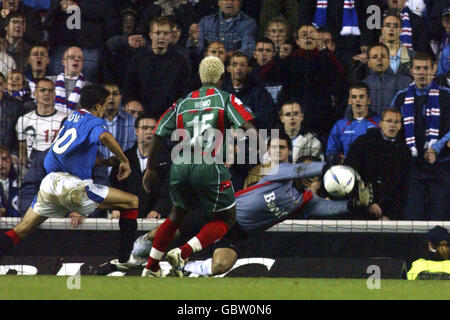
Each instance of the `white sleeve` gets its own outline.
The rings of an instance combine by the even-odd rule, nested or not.
[[[17,121],[15,130],[16,130],[17,137],[18,141],[25,141],[26,139],[25,135],[24,134],[23,128],[24,116],[21,116]]]

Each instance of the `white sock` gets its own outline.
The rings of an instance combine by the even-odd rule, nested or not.
[[[211,276],[212,274],[212,258],[209,258],[209,259],[201,261],[188,261],[183,269],[190,272],[196,274],[203,276]]]
[[[150,257],[156,260],[161,260],[164,255],[164,252],[160,251],[153,247],[152,246],[150,253]]]
[[[190,247],[192,248],[193,252],[198,252],[202,250],[203,249],[201,243],[197,237],[194,237],[187,242]]]

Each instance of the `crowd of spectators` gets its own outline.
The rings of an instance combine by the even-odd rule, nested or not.
[[[167,216],[170,200],[166,174],[150,196],[143,191],[140,183],[146,166],[148,145],[158,118],[179,98],[200,86],[198,67],[203,57],[213,55],[221,59],[227,68],[221,87],[239,98],[255,115],[254,125],[259,129],[279,129],[282,139],[271,144],[267,161],[256,166],[228,164],[236,190],[258,182],[275,160],[294,163],[307,158],[327,161],[331,164],[346,164],[356,167],[363,177],[376,184],[376,202],[365,217],[372,219],[450,220],[449,200],[450,180],[449,128],[450,46],[450,0],[258,0],[12,0],[1,1],[0,32],[0,216],[22,216],[42,178],[42,161],[65,118],[78,108],[81,88],[88,83],[100,83],[109,91],[104,119],[130,161],[133,173],[128,180],[120,183],[114,177],[117,170],[113,167],[95,172],[96,179],[138,195],[142,206],[139,211],[139,218],[162,218]],[[160,166],[169,168],[172,143],[167,141],[166,154],[161,155]],[[104,147],[98,153],[107,165],[114,165],[114,160]],[[95,216],[116,216],[114,212],[96,212]]]

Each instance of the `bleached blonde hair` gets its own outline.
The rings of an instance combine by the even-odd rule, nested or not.
[[[200,64],[199,69],[200,78],[202,83],[217,83],[220,79],[225,70],[224,64],[218,57],[214,56],[208,56],[203,59]]]

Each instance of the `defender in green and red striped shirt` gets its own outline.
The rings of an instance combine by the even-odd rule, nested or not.
[[[160,119],[154,134],[161,136],[170,136],[175,129],[184,129],[189,133],[191,146],[193,147],[199,141],[204,151],[212,146],[207,145],[210,139],[202,142],[201,136],[208,134],[208,129],[217,129],[225,136],[225,129],[232,125],[237,128],[241,127],[244,123],[253,120],[254,116],[251,112],[244,107],[242,103],[237,97],[222,90],[213,85],[204,85],[200,89],[193,92],[183,99],[177,100],[172,107],[165,112]],[[213,151],[217,152],[218,144]]]
[[[187,139],[186,143],[190,154],[184,154],[182,149],[173,161],[170,177],[171,196],[175,205],[184,209],[189,209],[189,203],[197,193],[200,199],[207,211],[216,212],[231,208],[235,204],[234,192],[229,173],[223,164],[213,163],[208,164],[203,161],[205,156],[214,156],[221,150],[225,129],[232,125],[238,128],[254,118],[251,112],[246,110],[239,99],[233,95],[219,89],[212,85],[207,85],[191,93],[183,99],[179,99],[160,119],[155,130],[155,135],[162,137],[170,136],[174,130],[181,129],[187,131],[179,134]],[[219,135],[214,137],[211,129],[216,129]],[[194,159],[196,152],[198,156]]]
[[[173,131],[179,129],[184,140],[191,148],[183,149],[191,154],[187,156],[181,152],[173,161],[170,173],[170,190],[173,203],[173,208],[169,216],[159,228],[154,240],[147,265],[143,272],[143,276],[161,276],[161,271],[158,263],[162,258],[176,231],[190,208],[194,199],[199,199],[205,209],[212,213],[218,218],[214,221],[206,224],[198,234],[181,247],[171,250],[167,255],[167,259],[172,265],[172,271],[178,273],[192,252],[196,252],[221,239],[228,231],[235,221],[236,212],[234,191],[228,169],[221,163],[200,161],[192,163],[199,146],[203,157],[210,149],[213,157],[219,150],[223,141],[211,135],[212,129],[218,130],[224,138],[226,128],[232,126],[245,130],[252,130],[254,135],[258,136],[255,128],[250,122],[254,117],[252,113],[244,107],[240,100],[233,95],[219,89],[217,85],[224,71],[224,67],[222,61],[216,57],[206,57],[200,64],[199,71],[203,86],[182,99],[177,100],[172,107],[163,114],[158,122],[149,152],[149,159],[143,181],[144,187],[148,190],[157,173],[157,164],[151,161],[160,149],[162,138],[172,135]]]

